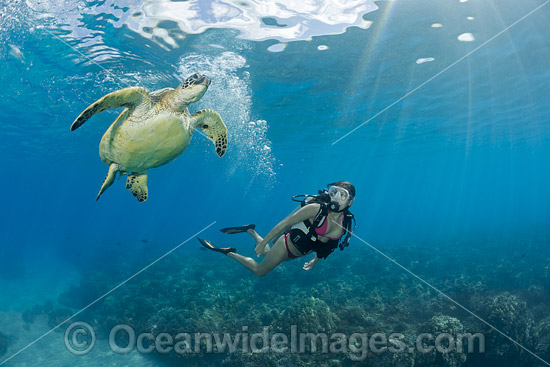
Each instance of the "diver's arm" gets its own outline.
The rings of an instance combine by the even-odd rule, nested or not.
[[[288,216],[276,225],[264,238],[263,243],[264,245],[268,243],[286,228],[286,227],[291,226],[304,221],[313,217],[319,212],[320,206],[319,204],[311,204],[304,207],[292,214]]]
[[[287,227],[301,222],[314,217],[318,213],[320,209],[320,204],[310,204],[291,214],[284,219],[280,222],[264,237],[263,241],[256,246],[255,251],[256,255],[259,256],[263,253],[265,246]]]
[[[315,257],[311,260],[305,263],[303,267],[303,269],[307,271],[312,270],[316,263],[317,263],[319,259],[316,254]]]

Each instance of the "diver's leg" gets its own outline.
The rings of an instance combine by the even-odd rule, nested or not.
[[[252,236],[255,241],[256,241],[256,245],[257,245],[264,240],[263,239],[260,235],[259,237],[258,233],[254,230],[256,229],[251,229],[247,230],[247,233]],[[270,251],[270,246],[271,245],[267,244],[264,249],[264,250],[263,254],[265,255],[266,253]]]
[[[257,263],[254,259],[235,253],[229,253],[226,255],[234,259],[251,271],[257,276],[260,277],[268,273],[281,263],[288,259],[286,248],[284,242],[284,237],[281,237],[276,243],[270,251],[266,254],[261,262]]]

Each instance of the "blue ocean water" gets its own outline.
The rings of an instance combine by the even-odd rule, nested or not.
[[[263,235],[297,206],[289,199],[296,194],[314,194],[332,181],[349,180],[358,192],[352,210],[359,222],[351,246],[324,261],[342,277],[357,275],[380,256],[359,239],[365,240],[394,259],[411,252],[436,257],[420,272],[438,285],[469,272],[471,263],[489,266],[520,257],[521,263],[513,272],[542,274],[547,269],[550,232],[550,172],[547,161],[550,154],[550,4],[539,0],[517,2],[467,1],[261,1],[43,1],[4,1],[0,6],[0,122],[0,149],[3,157],[0,265],[0,332],[13,336],[5,359],[41,334],[39,326],[29,331],[7,322],[35,305],[59,302],[59,297],[88,273],[131,274],[207,227],[201,235],[252,256],[252,240],[223,237],[217,228],[254,222]],[[68,131],[73,120],[89,105],[107,93],[137,84],[151,91],[177,85],[196,71],[211,77],[212,83],[202,100],[190,106],[191,113],[207,107],[219,112],[228,128],[229,146],[226,155],[219,159],[212,144],[197,132],[184,155],[166,165],[149,171],[149,200],[139,204],[119,180],[96,202],[95,197],[108,169],[97,156],[100,137],[121,110],[111,110],[95,116],[75,132]],[[194,238],[176,251],[182,259],[196,259],[215,277],[217,272],[277,290],[279,271],[259,280],[228,260],[200,252]],[[487,275],[487,291],[512,291],[529,285],[513,283],[499,272]],[[7,362],[6,366],[26,365],[48,347],[37,344]],[[109,362],[98,362],[104,356],[78,360],[82,365],[155,363],[124,360],[114,354]],[[308,287],[309,273],[301,284],[301,260],[280,265],[297,273],[296,286]],[[62,349],[62,336],[55,336],[50,345]],[[391,274],[404,271],[385,259]],[[542,287],[538,300],[548,300],[548,288]],[[155,266],[140,276],[155,278]],[[364,265],[350,268],[357,260]]]

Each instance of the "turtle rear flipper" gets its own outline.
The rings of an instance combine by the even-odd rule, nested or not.
[[[217,112],[210,109],[204,109],[192,115],[194,126],[202,130],[212,142],[214,142],[217,154],[221,157],[224,155],[227,148],[227,129],[220,116]]]
[[[148,175],[147,171],[140,173],[133,173],[129,174],[127,180],[126,184],[126,188],[129,189],[139,202],[143,202],[147,200],[148,196],[147,179]]]
[[[122,107],[134,108],[138,105],[146,100],[149,100],[149,92],[144,87],[129,87],[108,94],[104,96],[85,109],[72,124],[70,130],[73,131],[77,129],[95,114],[110,109]]]
[[[111,163],[107,174],[96,198],[96,201],[100,198],[101,194],[108,188],[111,186],[115,179],[116,175],[116,174],[119,170],[119,166],[115,163]]]

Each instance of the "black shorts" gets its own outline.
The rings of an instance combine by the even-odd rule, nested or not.
[[[319,240],[314,241],[302,230],[298,228],[294,228],[289,231],[289,237],[297,249],[304,255],[314,250],[317,254],[317,257],[321,258],[325,258],[333,252],[338,246],[339,240],[330,240],[324,243]]]
[[[304,255],[312,251],[313,251],[314,242],[309,239],[308,235],[298,228],[294,228],[289,231],[289,237],[292,242],[297,249]]]

